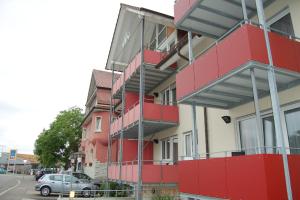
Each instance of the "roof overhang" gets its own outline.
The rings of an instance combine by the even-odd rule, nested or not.
[[[193,4],[187,8],[184,15],[176,23],[176,27],[183,30],[190,31],[204,35],[215,39],[219,38],[230,30],[238,24],[243,20],[243,13],[242,9],[241,0],[198,0]],[[256,15],[256,8],[255,1],[245,0],[247,11],[248,17],[250,18]],[[265,8],[266,7],[276,0],[262,0]]]
[[[143,8],[140,8],[124,4],[121,4],[120,10],[115,28],[107,61],[106,66],[106,70],[112,70],[114,65],[114,70],[122,72],[126,67],[132,59],[140,50],[141,42],[141,20],[143,16],[145,20],[144,42],[146,46],[150,43],[151,37],[154,30],[155,24],[162,24],[166,25],[170,27],[175,27],[173,21],[173,17],[168,15],[167,15]]]
[[[179,103],[192,105],[193,104],[201,106],[211,107],[225,109],[230,109],[244,104],[253,101],[253,90],[250,73],[250,69],[253,69],[254,71],[258,93],[259,98],[270,95],[267,75],[268,71],[268,65],[253,61],[249,61],[249,62],[210,84],[179,100]],[[295,72],[290,71],[282,68],[275,67],[275,71],[278,91],[282,91],[300,84],[300,74]]]

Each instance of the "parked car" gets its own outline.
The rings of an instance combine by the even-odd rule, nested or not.
[[[40,178],[35,186],[35,190],[41,192],[39,193],[43,196],[48,196],[52,193],[68,193],[72,190],[75,191],[79,191],[81,195],[85,197],[89,197],[91,194],[91,190],[95,190],[96,189],[93,183],[89,183],[81,181],[77,178],[73,176],[65,174],[46,174]]]
[[[6,174],[7,173],[5,169],[4,168],[0,168],[0,174]]]
[[[37,182],[42,176],[44,176],[46,174],[50,174],[55,173],[54,170],[50,169],[40,169],[42,170],[38,170],[35,174],[35,178]]]
[[[101,181],[96,179],[93,179],[87,175],[83,173],[79,172],[74,172],[71,174],[80,180],[84,182],[90,182],[94,184],[96,186],[98,187],[96,188],[100,188],[101,184]]]

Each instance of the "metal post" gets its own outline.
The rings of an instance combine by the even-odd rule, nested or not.
[[[136,199],[138,200],[142,200],[142,168],[143,162],[142,164],[143,154],[143,140],[144,135],[143,118],[143,111],[144,91],[144,25],[145,21],[144,16],[142,16],[141,23],[141,56],[140,75],[139,95],[139,104],[140,110],[138,135],[138,177],[137,192]]]
[[[111,89],[110,106],[110,110],[109,127],[108,143],[107,160],[107,164],[106,185],[106,190],[110,189],[109,188],[109,168],[111,161],[111,131],[111,127],[113,116],[113,93],[114,77],[114,62],[112,65],[112,72],[111,85]]]
[[[243,15],[245,21],[248,20],[247,12],[247,8],[246,5],[245,0],[241,0],[242,7]]]
[[[257,90],[256,80],[255,75],[253,67],[250,71],[251,78],[253,91],[254,103],[256,116],[257,132],[257,139],[258,149],[258,153],[261,154],[261,147],[262,147],[260,138],[263,134],[262,122],[260,110],[258,99],[258,95]]]
[[[193,158],[196,159],[198,154],[198,150],[197,146],[198,142],[197,131],[197,122],[196,109],[196,105],[194,104],[190,107],[192,107],[192,121],[193,125],[192,134],[193,138],[192,142],[193,152]],[[189,64],[193,64],[192,63],[194,60],[194,58],[192,46],[192,34],[190,30],[188,33],[188,39],[189,57]]]
[[[285,144],[284,141],[283,131],[281,123],[281,116],[279,100],[276,82],[275,72],[274,71],[272,54],[270,45],[269,36],[267,30],[267,26],[265,20],[264,10],[262,1],[260,0],[256,0],[257,12],[258,14],[259,24],[261,24],[263,28],[264,34],[267,50],[269,63],[268,74],[268,80],[269,84],[272,107],[274,117],[275,127],[276,137],[279,145],[281,146],[283,162],[285,178],[287,194],[288,194],[288,199],[291,200],[293,199],[291,186],[289,170],[288,161]]]
[[[122,101],[121,110],[122,108],[121,114],[122,118],[121,125],[121,131],[120,135],[119,150],[119,180],[122,180],[122,169],[123,153],[123,146],[124,130],[124,125],[125,103],[125,71],[124,69],[123,75],[124,79],[123,77],[122,95]]]

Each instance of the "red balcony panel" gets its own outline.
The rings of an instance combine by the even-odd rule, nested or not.
[[[136,56],[134,60],[134,63],[132,71],[133,69],[133,71],[138,70],[136,69],[140,66],[141,62],[141,53],[139,52]]]
[[[160,120],[167,122],[171,122],[178,123],[179,121],[179,113],[178,108],[177,106],[173,106],[163,105],[161,106],[162,114],[162,119]]]
[[[298,60],[299,54],[297,54],[297,46],[300,45],[288,38],[279,35],[275,33],[271,33],[269,34],[270,38],[270,42],[274,66],[287,69],[292,71],[296,71],[299,72],[300,68]]]
[[[125,114],[127,115],[124,115],[124,127],[127,127],[128,126],[130,122],[129,121],[129,114]]]
[[[298,41],[296,44],[295,42],[295,47],[296,55],[298,55],[297,58],[298,65],[300,66],[300,55],[299,57],[300,53],[300,44]],[[300,72],[300,68],[299,66],[298,72]]]
[[[134,109],[133,109],[129,110],[129,111],[126,115],[130,116],[129,117],[128,120],[128,125],[130,125],[133,121],[134,123]]]
[[[138,103],[134,108],[133,122],[134,122],[139,120],[140,112],[140,107]]]
[[[300,190],[299,192],[300,184],[300,155],[289,155],[288,157],[290,173],[292,189],[294,199],[300,199]]]
[[[230,199],[268,199],[268,193],[266,185],[266,178],[264,164],[264,155],[253,155],[251,156],[241,156],[229,158],[227,160],[227,177],[228,195]]]
[[[144,118],[145,120],[160,121],[161,119],[161,111],[162,113],[161,106],[158,104],[148,103],[144,103]]]
[[[179,177],[179,191],[183,193],[194,194],[198,194],[198,181],[199,183],[198,177],[199,179],[198,172],[198,161],[191,160],[189,161],[180,161],[179,164],[178,168],[179,172],[178,171]]]
[[[167,183],[178,183],[178,178],[179,180],[178,173],[178,165],[163,165],[162,168],[162,182]]]
[[[127,80],[131,75],[132,64],[131,62],[125,70],[125,80]]]
[[[247,39],[248,37],[247,30],[247,26],[243,26],[243,27],[230,34],[229,36],[217,45],[217,49],[219,69],[219,77],[223,76],[224,75],[245,63],[249,60],[251,59],[251,55],[249,43]],[[207,76],[202,71],[201,76]],[[196,74],[196,75],[200,75],[201,74]]]
[[[256,27],[249,25],[244,25],[243,27],[247,28],[248,40],[247,42],[249,43],[251,51],[251,59],[266,64],[270,63],[268,61],[267,49],[266,48],[264,35],[262,30]]]
[[[281,155],[263,154],[259,155],[253,155],[224,158],[215,158],[207,160],[179,161],[179,190],[184,193],[208,196],[213,197],[226,198],[234,200],[245,199],[280,199],[284,200],[287,199],[287,195],[285,187],[285,182],[282,159]],[[300,186],[300,174],[299,170],[300,164],[300,155],[288,155],[293,196],[295,200],[300,198],[300,192],[298,189]],[[189,177],[195,177],[192,179]]]
[[[216,48],[212,48],[204,55],[200,57],[198,58],[200,59],[195,60],[194,64],[195,80],[195,89],[197,89],[201,88],[209,83],[213,80],[216,80],[218,77],[218,62],[216,58],[217,58],[217,50]],[[201,77],[200,74],[203,74]]]
[[[177,99],[180,99],[185,96],[193,92],[194,92],[195,88],[194,71],[194,65],[192,64],[185,68],[179,73],[176,74],[176,84],[177,94],[176,92]]]
[[[161,179],[162,180],[160,168],[162,166],[158,165],[144,164],[143,167],[143,171],[142,178],[144,182],[149,183],[159,183]]]
[[[177,0],[174,6],[174,18],[175,24],[182,18],[193,5],[197,0]]]
[[[162,60],[164,55],[165,55],[164,53],[150,50],[144,50],[144,62],[148,64],[156,65],[157,64]]]

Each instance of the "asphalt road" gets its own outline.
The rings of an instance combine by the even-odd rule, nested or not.
[[[34,190],[34,186],[36,183],[33,176],[13,175],[2,175],[1,173],[0,178],[0,199],[3,200],[57,200],[58,196],[59,195],[52,195],[49,197],[42,197],[39,192]]]

